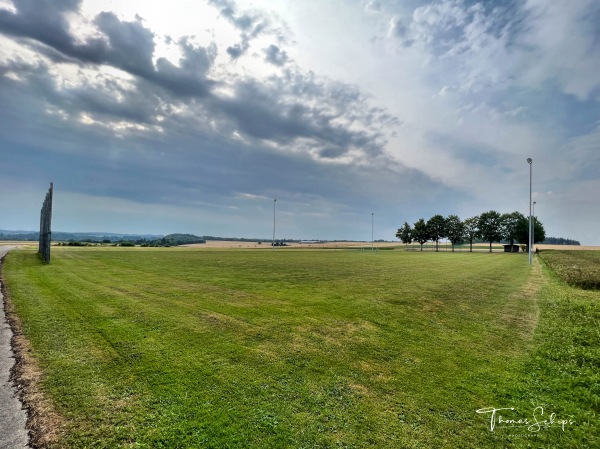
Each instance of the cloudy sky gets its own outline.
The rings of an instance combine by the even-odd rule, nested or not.
[[[238,237],[270,237],[273,224],[273,198],[277,198],[277,236],[289,238],[370,240],[373,213],[376,239],[393,239],[398,226],[437,214],[469,217],[488,210],[528,213],[529,173],[528,157],[533,158],[533,199],[547,235],[580,240],[582,244],[600,244],[600,3],[596,0],[419,1],[415,0],[169,0],[0,0],[0,229],[37,229],[42,201],[51,180],[55,185],[53,229],[63,231],[95,231],[162,234],[176,232]]]

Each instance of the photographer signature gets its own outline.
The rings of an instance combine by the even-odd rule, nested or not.
[[[559,427],[564,432],[566,426],[576,423],[571,419],[559,419],[554,412],[544,418],[544,410],[542,406],[538,406],[533,409],[532,417],[510,419],[500,413],[503,411],[515,411],[515,407],[505,408],[496,408],[492,407],[479,409],[475,413],[487,415],[488,413],[490,417],[490,431],[493,431],[497,428],[505,428],[526,427],[529,432],[538,432],[543,429],[554,427]]]

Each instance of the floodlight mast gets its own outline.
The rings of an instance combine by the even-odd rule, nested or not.
[[[275,231],[276,227],[275,216],[275,205],[277,200],[275,197],[273,205],[273,230],[272,247],[272,251],[274,251],[275,247]]]
[[[535,239],[535,219],[536,221],[535,209],[536,201],[533,201],[532,204],[532,215],[533,219],[532,232],[532,242],[534,245]]]
[[[529,241],[528,250],[529,265],[532,265],[532,257],[533,235],[532,210],[532,158],[527,158],[527,161],[530,167],[530,178],[529,201]]]
[[[372,213],[372,252],[374,249],[374,213]]]

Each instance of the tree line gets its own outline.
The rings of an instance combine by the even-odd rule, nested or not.
[[[501,214],[493,209],[479,215],[462,220],[456,215],[443,216],[438,214],[426,221],[422,218],[415,222],[412,227],[406,222],[397,230],[396,237],[406,244],[418,241],[422,252],[424,243],[431,241],[435,242],[435,250],[439,252],[439,241],[445,237],[451,242],[453,252],[456,244],[468,242],[472,253],[473,242],[480,241],[489,242],[490,253],[494,242],[506,241],[512,245],[516,243],[528,245],[529,241],[529,219],[519,212],[514,212]],[[534,228],[534,243],[539,243],[545,241],[545,231],[541,222],[533,216]]]
[[[141,246],[144,247],[167,247],[200,243],[206,243],[206,240],[193,234],[183,234],[177,233],[175,234],[170,234],[160,238],[148,240],[149,239],[142,238],[127,240],[122,239],[114,240],[107,238],[100,240],[87,239],[79,241],[80,240],[70,240],[67,242],[59,242],[56,246],[90,246],[107,245],[125,247]]]
[[[558,237],[546,237],[546,238],[543,243],[547,244],[564,245],[575,245],[580,246],[581,244],[579,241],[571,239]]]

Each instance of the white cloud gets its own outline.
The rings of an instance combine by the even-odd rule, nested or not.
[[[537,86],[546,81],[555,81],[566,93],[575,95],[579,100],[584,100],[600,88],[600,41],[598,41],[598,23],[600,19],[600,9],[596,0],[582,0],[578,1],[560,0],[549,2],[541,0],[528,0],[525,7],[528,14],[528,33],[522,37],[524,49],[521,61],[526,67],[523,74],[524,79],[529,85]]]

